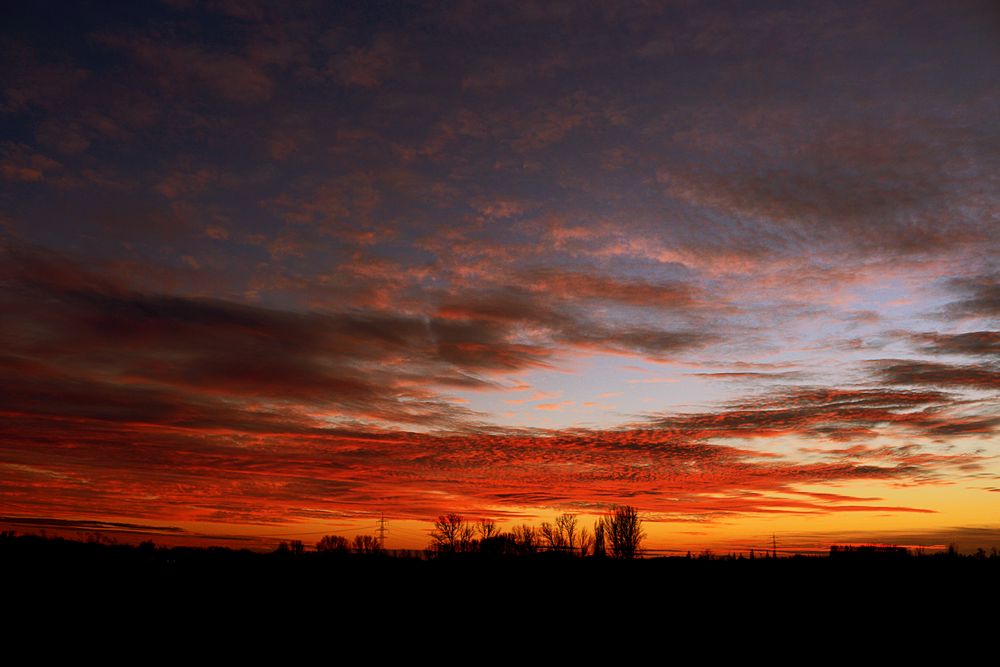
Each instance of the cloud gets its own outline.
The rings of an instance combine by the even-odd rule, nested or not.
[[[531,290],[555,297],[607,301],[635,306],[684,310],[709,306],[709,301],[693,284],[679,281],[656,283],[643,280],[618,278],[594,272],[543,269],[526,273],[525,280]],[[712,303],[717,308],[722,304]]]
[[[957,334],[921,333],[910,335],[911,341],[917,344],[918,349],[922,352],[936,355],[947,354],[994,357],[1000,356],[1000,331],[979,331]]]
[[[702,440],[712,438],[767,438],[790,435],[840,440],[875,437],[881,433],[895,431],[926,436],[942,434],[977,433],[991,433],[1000,421],[990,416],[969,416],[961,412],[962,403],[945,392],[877,389],[795,388],[784,389],[735,402],[726,409],[711,412],[661,416],[650,415],[647,422],[651,427]]]
[[[478,321],[484,329],[533,331],[550,346],[549,355],[571,348],[582,350],[642,356],[657,359],[670,358],[680,353],[708,346],[724,339],[722,331],[704,331],[695,328],[694,324],[681,324],[668,328],[648,326],[621,318],[604,317],[599,320],[586,315],[580,308],[581,301],[592,299],[605,299],[628,305],[640,305],[671,310],[674,305],[681,320],[691,317],[700,307],[693,304],[690,289],[674,285],[656,286],[644,283],[610,280],[600,276],[587,276],[580,274],[579,278],[580,292],[574,292],[570,286],[552,288],[547,280],[550,276],[532,284],[533,292],[522,288],[510,288],[484,293],[468,292],[444,301],[438,311],[440,317],[465,319],[467,327]],[[553,281],[558,286],[568,276],[562,275]]]
[[[551,362],[552,348],[514,342],[522,327],[544,329],[546,341],[629,349],[683,349],[693,341],[632,334],[617,341],[570,331],[582,321],[550,309],[524,293],[448,302],[433,317],[366,312],[298,312],[212,299],[142,292],[58,254],[13,244],[6,248],[2,273],[4,318],[0,375],[8,388],[0,402],[5,418],[3,475],[9,513],[130,517],[141,521],[243,523],[262,526],[362,515],[390,505],[401,518],[422,519],[446,511],[513,515],[537,505],[586,511],[625,501],[638,503],[664,520],[702,522],[749,514],[857,512],[928,512],[931,508],[887,504],[875,499],[800,496],[798,486],[862,480],[915,483],[937,482],[981,465],[982,454],[937,451],[920,445],[893,447],[840,446],[795,457],[730,444],[789,435],[840,444],[889,434],[928,439],[994,433],[999,421],[972,411],[945,392],[880,389],[780,389],[704,412],[659,414],[619,430],[507,431],[482,423],[479,415],[448,401],[430,388],[490,387],[490,376]],[[396,430],[398,424],[462,432],[452,435]],[[538,409],[563,408],[569,403],[539,403]]]
[[[784,372],[760,372],[737,371],[733,372],[710,372],[692,373],[688,375],[709,379],[715,379],[735,381],[745,381],[776,380],[786,381],[795,379],[801,377],[801,373],[792,371]]]
[[[63,169],[63,165],[58,162],[39,153],[32,151],[29,147],[5,141],[0,147],[0,176],[9,181],[22,182],[40,182]]]
[[[1000,366],[994,364],[966,365],[955,365],[933,362],[892,359],[884,359],[871,362],[875,368],[877,378],[883,383],[895,385],[928,385],[942,387],[960,387],[974,389],[995,390],[1000,388]]]
[[[275,86],[273,79],[260,65],[237,53],[210,51],[195,43],[175,42],[143,36],[127,36],[110,33],[96,35],[96,40],[107,47],[128,53],[140,67],[151,73],[155,81],[168,92],[188,94],[195,92],[217,96],[229,101],[250,104],[267,101],[273,93]]]
[[[991,318],[1000,316],[1000,274],[990,274],[967,278],[955,278],[950,280],[948,284],[951,289],[961,295],[960,299],[949,304],[946,308],[945,314],[949,317],[984,317]]]
[[[774,223],[786,231],[774,240],[777,250],[792,250],[797,243],[821,244],[838,253],[848,250],[854,255],[872,252],[897,255],[940,253],[943,249],[985,243],[989,238],[989,202],[976,200],[974,205],[982,216],[966,216],[955,214],[954,190],[971,185],[969,180],[956,181],[956,152],[972,152],[979,157],[964,167],[987,177],[987,165],[995,163],[999,154],[995,138],[973,136],[956,127],[946,126],[932,130],[916,120],[912,125],[883,126],[822,123],[806,129],[806,119],[793,117],[790,127],[774,128],[755,126],[742,135],[736,129],[715,129],[727,139],[707,152],[696,167],[661,167],[656,176],[669,195],[682,201],[762,223]],[[926,137],[928,131],[936,131],[944,141],[930,142]],[[743,146],[738,154],[732,144]]]
[[[597,323],[528,293],[514,292],[465,297],[442,304],[435,316],[354,310],[334,312],[284,310],[212,298],[146,292],[130,287],[114,274],[97,272],[57,253],[21,245],[8,245],[3,255],[5,288],[0,303],[10,315],[0,327],[7,342],[0,364],[16,390],[3,401],[10,410],[130,422],[167,422],[186,427],[274,426],[282,409],[299,413],[300,424],[359,419],[442,428],[480,428],[482,416],[447,399],[444,391],[499,388],[493,378],[527,369],[552,367],[566,347],[660,357],[699,347],[713,337],[690,332]]]
[[[220,300],[136,292],[54,254],[12,247],[5,254],[3,306],[13,315],[2,324],[7,346],[3,357],[9,372],[26,373],[15,381],[19,389],[5,400],[25,408],[24,403],[61,395],[67,411],[91,410],[114,418],[141,419],[146,411],[166,408],[177,397],[230,415],[234,401],[251,405],[295,404],[328,414],[414,422],[428,420],[443,423],[474,416],[439,398],[428,386],[438,385],[473,388],[489,386],[476,372],[524,365],[524,358],[484,332],[466,340],[422,318],[358,313],[322,314],[276,310]],[[47,414],[61,409],[50,401],[39,405]],[[462,342],[480,346],[470,351],[462,347]],[[398,368],[398,358],[412,361]]]
[[[551,411],[560,411],[569,406],[575,405],[575,401],[560,401],[562,402],[550,403],[541,403],[534,406],[536,410]]]
[[[877,497],[803,495],[798,487],[860,480],[902,483],[940,483],[943,475],[976,468],[983,456],[965,453],[940,453],[917,446],[869,448],[860,446],[820,451],[805,461],[759,450],[735,447],[710,440],[751,435],[749,423],[738,433],[712,427],[710,414],[700,423],[680,415],[687,428],[657,428],[443,436],[395,431],[334,429],[291,430],[278,423],[273,430],[180,428],[165,422],[109,426],[100,420],[39,419],[17,413],[7,421],[3,470],[9,511],[26,513],[29,507],[45,513],[130,516],[145,521],[203,521],[263,525],[366,515],[388,505],[398,518],[424,519],[449,510],[472,514],[517,513],[527,507],[547,506],[593,512],[618,502],[635,502],[661,520],[705,522],[745,514],[867,512],[927,512],[930,508],[887,504]],[[760,432],[774,431],[773,424],[758,418]]]
[[[442,387],[489,387],[491,375],[554,366],[567,348],[664,358],[718,341],[720,334],[609,321],[593,321],[567,302],[544,292],[533,293],[515,289],[487,293],[465,292],[442,299],[433,316],[392,314],[360,310],[333,312],[278,310],[224,300],[143,292],[51,252],[11,246],[7,249],[5,274],[14,288],[7,294],[8,306],[17,315],[11,325],[12,339],[31,346],[35,359],[61,357],[63,371],[92,373],[172,386],[213,388],[217,392],[328,404],[332,409],[357,412],[362,404],[396,403],[395,413],[408,419],[438,409],[431,391],[417,387],[416,377]],[[674,298],[681,288],[669,287],[670,300],[688,304],[688,297]],[[13,333],[30,329],[36,332],[31,341]],[[58,307],[40,308],[39,299],[52,300]],[[102,352],[93,358],[73,350],[98,350]]]
[[[375,88],[391,72],[397,58],[397,50],[390,38],[384,34],[375,38],[370,46],[365,48],[351,47],[343,54],[335,58],[331,63],[330,68],[337,78],[345,84],[367,88]]]
[[[159,526],[127,523],[95,520],[74,520],[45,517],[18,517],[0,516],[0,524],[49,528],[58,528],[62,529],[73,528],[91,530],[125,530],[130,532],[153,533],[180,533],[187,532],[183,529],[175,526]]]
[[[785,536],[781,543],[789,550],[826,550],[830,544],[888,544],[902,546],[912,549],[925,549],[929,552],[945,549],[953,543],[960,552],[969,554],[980,548],[1000,548],[1000,526],[990,525],[946,526],[924,530],[851,530],[792,534]]]

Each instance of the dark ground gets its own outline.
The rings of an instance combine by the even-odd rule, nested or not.
[[[474,623],[475,614],[506,612],[528,619],[664,614],[711,615],[755,615],[766,611],[853,609],[856,614],[876,610],[888,615],[944,611],[930,601],[952,601],[958,611],[978,600],[996,610],[1000,599],[1000,558],[941,554],[925,555],[859,553],[844,557],[808,557],[739,559],[655,558],[630,561],[569,557],[544,552],[533,557],[491,557],[469,554],[428,559],[374,555],[303,553],[259,553],[218,548],[165,548],[147,544],[134,546],[8,535],[0,540],[0,554],[5,596],[24,609],[59,602],[51,608],[108,608],[131,617],[183,608],[185,616],[213,615],[217,609],[238,615],[277,614],[287,618],[314,618],[316,608],[359,622],[366,618],[394,618],[398,622],[435,615],[452,616],[457,623]]]
[[[1000,594],[1000,558],[936,555],[722,559],[656,558],[628,561],[540,554],[533,558],[485,557],[475,554],[429,559],[306,552],[300,554],[105,544],[7,535],[0,537],[2,633],[11,665],[26,664],[13,650],[28,647],[32,658],[75,660],[81,656],[176,663],[285,661],[332,664],[348,660],[455,664],[509,662],[605,663],[641,662],[757,662],[762,656],[783,664],[830,659],[895,661],[937,659],[994,662]]]

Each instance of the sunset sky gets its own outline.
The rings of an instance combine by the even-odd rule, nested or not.
[[[769,546],[806,551],[854,541],[987,549],[1000,541],[1000,10],[994,1],[732,2],[275,2],[170,0],[162,3],[40,2],[5,6],[0,30],[0,527],[73,535],[103,529],[118,539],[271,548],[277,540],[372,533],[381,512],[389,522],[388,548],[423,548],[434,518],[446,512],[535,525],[565,511],[587,524],[616,503],[638,507],[653,550],[737,550]]]

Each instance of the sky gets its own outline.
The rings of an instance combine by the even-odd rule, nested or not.
[[[437,515],[453,512],[510,526],[574,512],[586,523],[620,503],[640,509],[651,551],[752,549],[823,550],[835,542],[1000,547],[1000,11],[992,1],[741,2],[270,2],[170,0],[162,3],[40,2],[6,6],[0,34],[0,524],[17,529],[267,548],[279,540],[373,533],[379,515],[389,520],[388,548],[422,548]]]

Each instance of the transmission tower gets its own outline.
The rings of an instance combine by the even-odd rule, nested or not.
[[[386,533],[388,532],[388,524],[384,517],[384,513],[382,513],[377,521],[377,525],[376,534],[377,532],[381,550],[384,550],[384,545]]]

